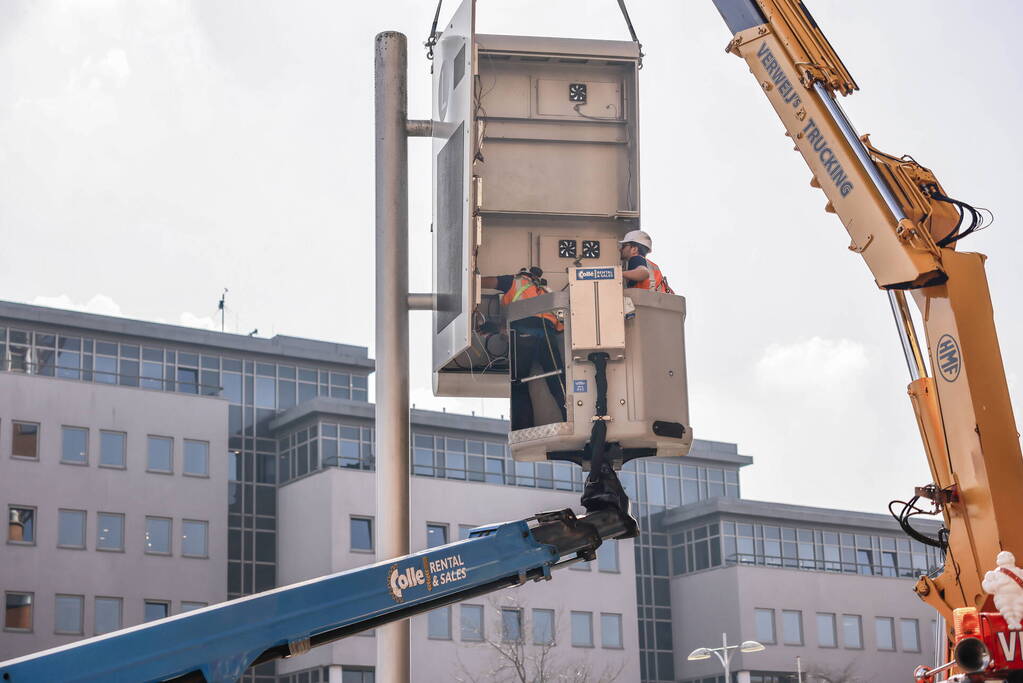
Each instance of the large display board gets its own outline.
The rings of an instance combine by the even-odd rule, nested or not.
[[[471,138],[474,126],[472,111],[474,79],[474,37],[475,0],[464,0],[444,29],[435,49],[433,76],[433,177],[434,291],[437,296],[437,309],[434,314],[433,364],[435,372],[449,365],[469,348],[471,336],[472,305],[475,298],[472,223],[473,215]]]
[[[501,292],[481,286],[524,269],[540,270],[551,291],[567,286],[569,268],[619,265],[618,239],[639,225],[638,47],[632,42],[474,34],[475,0],[464,0],[439,38],[434,67],[434,284],[437,300],[433,354],[434,390],[437,395],[476,397],[509,396],[509,341]]]

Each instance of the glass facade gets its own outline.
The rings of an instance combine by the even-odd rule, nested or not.
[[[258,379],[253,382],[256,395],[243,402],[243,386],[251,395],[253,387],[242,383],[242,377],[252,374],[249,368],[243,373],[239,361],[186,348],[164,346],[159,344],[131,343],[91,336],[66,335],[56,331],[36,330],[20,327],[0,327],[0,370],[164,391],[228,397],[234,404],[252,404],[254,399],[260,408],[284,410],[316,396],[329,396],[360,401],[368,401],[368,375],[332,371],[328,368],[304,368],[289,364],[259,363]]]
[[[671,560],[671,540],[664,525],[663,515],[667,510],[706,499],[719,497],[740,498],[738,465],[713,466],[694,463],[693,455],[682,458],[648,458],[631,461],[624,466],[620,474],[621,481],[634,504],[634,513],[638,516],[641,533],[635,540],[635,556],[641,676],[643,681],[675,681],[670,594]]]

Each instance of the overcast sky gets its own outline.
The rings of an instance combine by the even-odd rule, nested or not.
[[[242,2],[3,1],[0,14],[0,298],[216,328],[216,301],[228,287],[228,331],[304,336],[373,346],[373,38],[381,30],[398,30],[410,36],[410,116],[426,118],[430,110],[430,76],[422,45],[434,10],[432,2]],[[641,187],[643,226],[655,236],[654,257],[688,301],[687,339],[691,418],[696,436],[734,442],[756,461],[743,475],[744,497],[875,511],[929,477],[905,388],[908,378],[888,306],[836,218],[822,212],[825,201],[742,61],[722,51],[730,36],[710,0],[633,0],[629,6],[647,57],[641,77]],[[863,90],[842,102],[856,126],[886,152],[910,154],[935,171],[949,194],[995,211],[996,224],[960,247],[985,252],[1007,370],[1018,407],[1023,350],[1019,226],[1020,78],[1013,48],[1023,5],[1016,2],[806,1]],[[627,34],[614,0],[480,0],[478,31],[625,39]],[[412,290],[430,287],[430,176],[428,144],[413,139],[411,147]],[[417,406],[503,414],[507,403],[431,398],[428,314],[413,313],[412,385]]]

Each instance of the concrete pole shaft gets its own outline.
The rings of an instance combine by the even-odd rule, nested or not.
[[[378,560],[409,555],[409,470],[408,291],[407,82],[407,41],[403,33],[383,32],[376,36],[375,56],[376,256],[376,394],[375,417],[376,440],[376,551]],[[376,680],[380,683],[408,683],[410,679],[410,632],[408,619],[377,629],[377,657]]]

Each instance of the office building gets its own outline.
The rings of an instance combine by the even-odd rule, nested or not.
[[[7,542],[0,546],[0,586],[5,602],[0,658],[7,658],[273,587],[374,562],[375,505],[373,407],[368,401],[368,377],[374,366],[365,348],[282,336],[262,339],[0,301],[0,503],[8,517]],[[865,674],[931,661],[930,612],[910,592],[915,573],[939,564],[939,554],[905,538],[893,522],[879,516],[742,500],[739,470],[753,462],[732,444],[698,439],[688,457],[631,461],[620,474],[643,530],[638,539],[603,545],[595,561],[558,570],[550,583],[530,584],[418,616],[412,622],[414,680],[501,680],[506,658],[544,659],[547,674],[584,671],[589,681],[710,681],[720,674],[716,661],[687,662],[692,648],[760,637],[768,649],[734,660],[740,681],[775,683],[793,672],[796,654],[808,667]],[[564,463],[513,462],[506,447],[507,421],[441,412],[412,410],[413,551],[460,539],[473,525],[528,517],[538,511],[577,506],[583,479],[578,467]],[[376,640],[370,632],[277,664],[262,665],[248,677],[263,683],[365,683],[373,680]],[[827,634],[833,617],[834,647]]]

